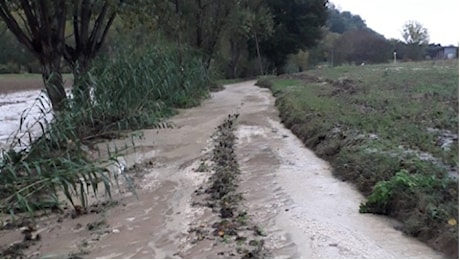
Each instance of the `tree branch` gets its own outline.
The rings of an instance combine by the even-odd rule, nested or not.
[[[75,44],[75,49],[78,51],[81,45],[80,32],[78,15],[79,13],[78,5],[80,4],[80,0],[74,0],[74,5],[73,10],[74,8],[73,19],[73,25]]]
[[[94,24],[94,26],[88,41],[88,45],[87,48],[88,53],[92,53],[93,52],[95,47],[98,40],[98,37],[103,30],[102,29],[105,17],[107,13],[108,8],[109,8],[107,3],[105,3],[96,20]]]
[[[26,17],[27,23],[25,22],[24,21],[25,25],[28,25],[30,33],[32,34],[31,38],[36,38],[39,34],[39,27],[38,29],[39,24],[37,18],[32,11],[32,6],[31,6],[29,1],[25,0],[21,0],[21,6],[24,11],[24,13]]]
[[[90,1],[88,0],[83,0],[81,5],[81,9],[80,32],[81,41],[80,42],[80,46],[77,47],[79,53],[81,51],[86,52],[86,45],[88,41],[89,25],[92,12],[91,11]]]
[[[59,4],[58,11],[61,13],[55,18],[58,19],[58,30],[59,48],[63,53],[65,49],[65,32],[67,16],[67,11],[66,0],[61,0]]]
[[[100,49],[106,37],[113,22],[117,14],[116,12],[113,12],[106,25],[104,31],[102,35],[99,39],[95,48],[95,54]]]
[[[49,22],[48,7],[44,0],[38,0],[38,3],[37,8],[39,20],[38,25],[40,27],[39,31],[40,35],[39,37],[35,37],[33,38],[41,41],[42,51],[45,55],[50,55],[52,51],[50,47],[52,46],[51,41],[51,36],[52,32],[51,27]],[[22,2],[29,2],[26,0],[22,0]]]
[[[9,30],[15,35],[20,43],[24,44],[26,48],[35,53],[35,50],[33,44],[32,39],[27,36],[22,30],[17,22],[12,15],[5,1],[6,0],[0,0],[0,16],[4,21]]]

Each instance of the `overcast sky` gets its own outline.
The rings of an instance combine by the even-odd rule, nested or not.
[[[459,34],[460,30],[458,27],[460,20],[460,0],[328,0],[332,3],[341,11],[349,11],[353,14],[358,15],[365,21],[368,27],[383,35],[388,39],[394,38],[402,40],[402,28],[406,21],[414,20],[422,24],[428,31],[430,38],[430,43],[439,43],[444,46],[449,45],[457,45],[460,40]]]

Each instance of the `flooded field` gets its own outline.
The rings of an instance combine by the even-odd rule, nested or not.
[[[191,226],[210,227],[215,220],[209,208],[192,203],[197,189],[207,181],[210,171],[197,171],[201,161],[211,156],[210,143],[217,126],[231,113],[240,113],[235,133],[238,139],[235,149],[241,169],[241,184],[238,189],[244,199],[241,204],[248,209],[248,216],[260,226],[265,236],[265,246],[274,258],[436,258],[443,256],[417,240],[408,237],[397,230],[398,223],[388,218],[369,214],[363,215],[358,213],[358,205],[364,199],[352,186],[333,177],[328,163],[318,158],[309,150],[288,130],[279,121],[273,98],[269,90],[256,87],[253,81],[225,86],[225,90],[214,94],[199,107],[183,110],[171,119],[176,127],[172,129],[144,130],[144,138],[136,142],[136,151],[126,155],[129,167],[137,164],[135,177],[138,191],[138,198],[129,193],[117,197],[118,204],[97,214],[90,214],[77,218],[59,218],[55,216],[43,218],[39,223],[43,228],[41,241],[25,251],[29,257],[66,257],[76,252],[85,253],[79,257],[101,258],[216,258],[223,255],[229,256],[238,251],[234,243],[226,242],[223,238],[205,239],[197,243],[190,232]],[[8,245],[22,238],[16,230],[0,231],[0,246]],[[15,98],[26,105],[26,95],[33,99],[33,94],[22,93]],[[113,140],[122,144],[127,140]],[[16,113],[10,117],[21,117]]]

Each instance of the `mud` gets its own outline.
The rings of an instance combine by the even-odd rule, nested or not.
[[[64,257],[74,254],[87,258],[214,258],[231,257],[221,253],[232,250],[232,245],[224,241],[204,239],[197,241],[197,233],[189,232],[191,227],[212,225],[212,209],[194,204],[195,193],[210,177],[210,171],[197,171],[203,160],[209,158],[212,147],[211,135],[229,114],[239,113],[236,152],[241,171],[239,192],[243,195],[242,205],[246,207],[250,218],[263,229],[265,244],[274,258],[436,258],[443,257],[415,239],[407,237],[397,230],[398,223],[385,217],[358,214],[359,205],[364,199],[352,186],[334,178],[331,173],[331,167],[303,146],[297,138],[280,124],[270,90],[255,87],[253,81],[225,86],[225,90],[215,93],[199,107],[180,111],[171,121],[177,127],[173,129],[143,130],[144,139],[134,139],[136,148],[124,158],[126,168],[132,169],[126,173],[133,175],[137,188],[138,198],[127,191],[114,196],[119,205],[105,210],[97,214],[89,214],[73,219],[68,218],[58,221],[58,216],[44,218],[39,225],[46,228],[41,233],[41,240],[27,250],[27,255],[35,257]],[[22,239],[17,231],[0,231],[0,245],[5,246]],[[133,141],[128,138],[111,143],[120,146]],[[92,223],[103,223],[90,230],[86,227]]]

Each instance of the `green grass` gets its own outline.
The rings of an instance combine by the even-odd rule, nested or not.
[[[458,223],[458,181],[449,177],[458,174],[458,62],[435,62],[406,63],[363,66],[345,66],[313,70],[305,73],[260,80],[258,84],[270,88],[277,98],[276,103],[283,121],[305,144],[319,155],[332,163],[335,169],[334,174],[339,178],[353,182],[370,199],[361,205],[361,212],[366,212],[390,215],[404,222],[404,231],[424,241],[451,256],[458,256],[458,225],[452,225],[452,218]],[[449,145],[441,145],[446,138],[453,142]]]

